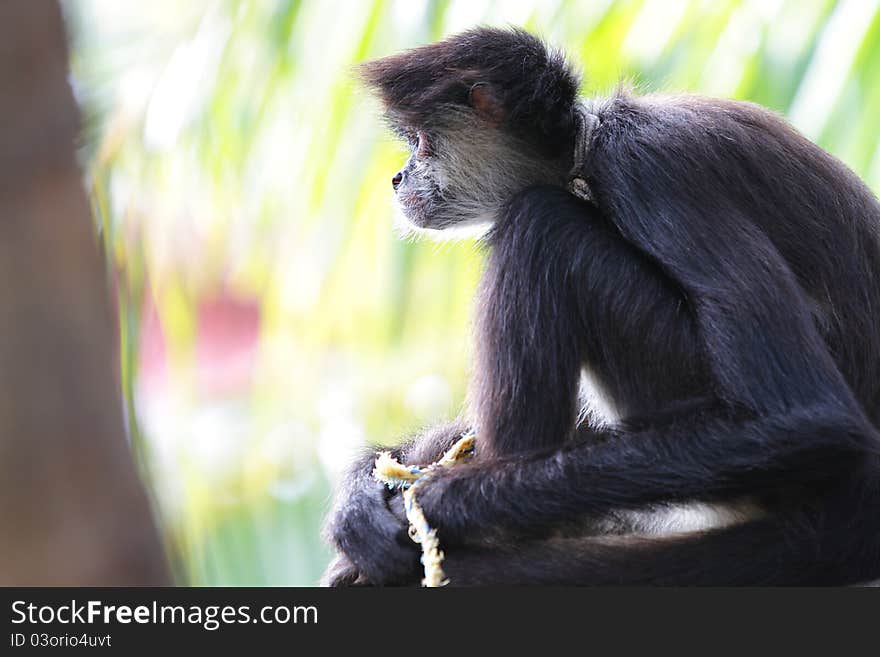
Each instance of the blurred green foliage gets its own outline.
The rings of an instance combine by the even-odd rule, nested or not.
[[[880,184],[880,7],[869,0],[672,0],[582,1],[390,0],[340,1],[294,0],[121,3],[110,0],[70,0],[65,6],[73,33],[73,85],[85,111],[84,162],[119,301],[122,377],[134,445],[153,491],[179,581],[196,584],[313,584],[330,555],[318,536],[332,486],[355,447],[366,442],[386,442],[459,411],[466,388],[470,303],[482,259],[475,245],[401,241],[394,236],[389,178],[406,155],[383,131],[374,104],[353,83],[351,64],[435,39],[476,24],[523,25],[563,48],[583,70],[585,94],[606,93],[622,80],[642,90],[690,91],[747,99],[773,108],[860,173],[876,190]]]

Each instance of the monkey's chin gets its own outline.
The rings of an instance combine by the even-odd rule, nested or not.
[[[411,240],[425,238],[439,242],[481,238],[491,227],[491,221],[467,222],[451,224],[442,228],[434,228],[422,226],[416,223],[410,218],[399,204],[395,204],[394,221],[394,230],[400,239]]]

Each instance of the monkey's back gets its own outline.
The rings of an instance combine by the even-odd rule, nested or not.
[[[843,163],[804,137],[774,112],[752,103],[687,95],[657,95],[634,96],[621,92],[594,108],[616,148],[628,148],[632,158],[651,157],[657,148],[675,152],[678,161],[669,178],[687,179],[678,189],[713,189],[716,198],[724,198],[767,236],[787,264],[810,301],[817,326],[849,386],[874,424],[880,426],[880,293],[880,203],[864,182]],[[705,233],[711,236],[715,219],[710,211],[705,217]]]

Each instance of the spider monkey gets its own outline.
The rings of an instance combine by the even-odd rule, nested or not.
[[[445,548],[444,569],[452,584],[844,585],[880,578],[880,204],[858,177],[771,112],[754,104],[686,95],[634,95],[621,89],[605,99],[578,99],[579,80],[560,53],[522,30],[480,28],[362,66],[363,79],[381,96],[391,128],[411,144],[412,155],[392,180],[398,203],[414,227],[441,230],[489,222],[487,262],[476,304],[476,362],[467,413],[461,421],[434,428],[395,449],[394,456],[408,463],[431,463],[470,426],[478,429],[476,458],[439,473],[420,489],[419,501]],[[339,555],[324,577],[327,584],[415,584],[420,578],[418,547],[408,538],[400,497],[370,477],[375,451],[357,461],[340,491],[326,530]]]

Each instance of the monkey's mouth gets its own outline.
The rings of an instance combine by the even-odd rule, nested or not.
[[[436,227],[432,221],[434,202],[423,193],[402,192],[397,194],[397,202],[406,219],[418,228],[431,228]]]

